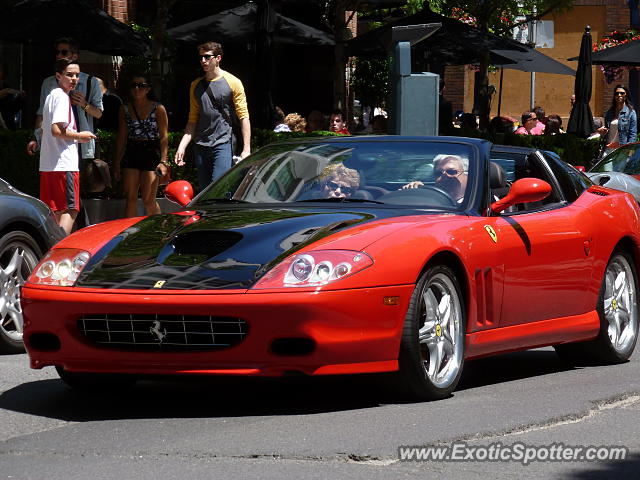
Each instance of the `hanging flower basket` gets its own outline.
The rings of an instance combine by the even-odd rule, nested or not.
[[[593,50],[594,52],[627,43],[631,41],[640,39],[640,32],[634,29],[628,29],[623,31],[619,31],[615,30],[603,36],[601,41],[593,44]],[[608,84],[621,80],[623,75],[626,70],[635,69],[638,67],[628,66],[609,66],[601,65],[600,68],[602,71]]]

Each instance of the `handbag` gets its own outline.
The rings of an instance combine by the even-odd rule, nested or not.
[[[88,159],[83,167],[81,178],[84,178],[84,190],[85,190],[91,193],[102,193],[107,187],[111,188],[111,178],[109,166],[104,160],[98,159]]]
[[[160,158],[160,154],[159,139],[154,138],[148,131],[146,123],[142,122],[133,103],[131,104],[134,114],[149,140],[144,141],[128,142],[134,145],[133,150],[138,150],[137,155],[143,158],[148,158],[155,159],[154,163],[161,163]],[[165,164],[167,174],[161,175],[159,168],[155,171],[159,178],[159,185],[163,186],[171,182],[171,171],[170,166]],[[126,148],[129,149],[129,144]]]

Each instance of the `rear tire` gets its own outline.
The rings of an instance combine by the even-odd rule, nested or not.
[[[461,376],[464,359],[465,333],[466,316],[459,283],[452,269],[444,265],[437,265],[429,268],[419,281],[412,295],[405,321],[399,356],[399,371],[394,379],[396,388],[405,395],[420,400],[435,400],[448,397],[456,387]]]
[[[616,250],[607,264],[596,308],[600,319],[600,330],[598,336],[592,341],[555,346],[557,353],[562,359],[571,363],[597,363],[614,364],[628,361],[636,345],[638,333],[638,279],[633,260],[627,252],[620,250]]]

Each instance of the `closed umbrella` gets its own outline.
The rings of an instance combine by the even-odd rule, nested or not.
[[[567,130],[568,133],[572,133],[580,137],[585,138],[592,134],[594,130],[593,117],[589,104],[592,93],[592,43],[590,31],[590,27],[586,25],[585,32],[582,37],[580,52],[578,59],[578,67],[576,72],[574,92],[575,96],[575,102],[570,115]]]
[[[0,0],[0,8],[2,12],[0,19],[0,40],[22,43],[45,43],[49,45],[56,39],[62,37],[71,37],[78,41],[82,49],[109,55],[128,55],[145,56],[150,54],[149,39],[133,30],[130,26],[119,21],[102,10],[90,4],[85,0]]]

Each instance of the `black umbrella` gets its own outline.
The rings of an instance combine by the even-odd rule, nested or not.
[[[129,26],[117,20],[102,10],[90,4],[85,0],[1,0],[0,5],[2,12],[0,19],[0,39],[21,43],[44,43],[51,44],[56,39],[62,37],[72,37],[78,41],[82,49],[109,55],[128,55],[147,56],[150,51],[148,38],[136,32]]]
[[[594,130],[593,118],[589,103],[591,99],[592,91],[592,41],[590,33],[590,27],[586,26],[581,42],[580,53],[578,59],[578,66],[576,74],[574,91],[575,97],[575,102],[571,112],[567,128],[567,132],[585,138],[592,134]]]
[[[498,116],[500,116],[502,99],[503,68],[513,69],[522,71],[568,75],[575,75],[575,71],[569,67],[527,45],[527,51],[523,52],[512,50],[490,50],[490,63],[501,66],[500,77],[498,101]]]
[[[366,57],[379,57],[385,55],[389,47],[388,41],[391,28],[395,26],[441,23],[442,27],[432,35],[412,48],[414,53],[412,58],[421,58],[430,63],[443,65],[461,65],[478,63],[482,51],[491,50],[514,50],[527,52],[527,47],[520,43],[510,39],[482,32],[477,28],[454,19],[437,14],[424,6],[421,12],[404,17],[351,39],[348,43],[348,55]]]
[[[502,50],[494,49],[490,51],[490,63],[508,69],[514,69],[529,72],[548,73],[566,75],[576,75],[575,71],[566,65],[540,52],[534,48],[524,45],[527,49],[525,52],[513,50]]]
[[[167,31],[168,35],[175,40],[196,43],[211,40],[223,43],[242,43],[256,39],[256,25],[258,21],[257,6],[253,1],[243,5],[172,28]],[[272,29],[273,42],[282,43],[318,45],[335,45],[332,35],[289,18],[273,12]]]
[[[592,53],[592,63],[599,65],[613,65],[624,66],[622,65],[636,66],[640,65],[640,40],[635,40],[624,44],[600,50]]]

